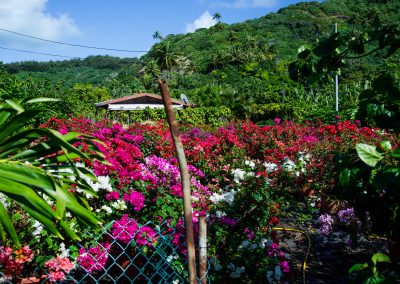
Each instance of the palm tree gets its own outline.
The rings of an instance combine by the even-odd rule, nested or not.
[[[165,41],[163,42],[162,42],[157,45],[152,53],[156,60],[161,70],[166,70],[170,71],[170,70],[178,65],[178,61],[179,55],[177,54],[171,49],[169,41]]]
[[[212,18],[218,22],[219,23],[222,17],[222,15],[218,12],[217,12],[213,14]]]
[[[163,38],[163,37],[159,31],[155,31],[153,35],[154,40],[155,39],[162,40]]]
[[[64,231],[68,237],[74,240],[80,240],[79,236],[71,229],[65,215],[67,211],[74,215],[80,224],[98,226],[100,220],[89,210],[83,204],[84,199],[71,193],[71,188],[75,185],[86,193],[96,196],[84,177],[96,181],[96,177],[84,167],[75,164],[76,159],[105,161],[93,142],[102,143],[90,137],[82,134],[71,132],[63,135],[56,131],[45,128],[31,128],[30,123],[33,117],[43,110],[36,107],[37,103],[41,103],[52,100],[36,98],[32,99],[25,99],[17,101],[10,98],[0,97],[0,192],[14,202],[33,218],[37,220],[52,234],[63,239],[60,229]],[[4,205],[0,201],[0,237],[4,242],[7,232],[16,246],[20,245],[18,235]],[[89,146],[91,155],[84,153],[73,145],[77,142],[82,142]],[[48,198],[54,202],[55,208],[51,207],[46,201]],[[25,110],[25,106],[31,107]]]

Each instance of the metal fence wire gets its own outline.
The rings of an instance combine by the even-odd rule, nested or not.
[[[81,237],[82,241],[76,244],[79,250],[78,256],[74,258],[68,257],[76,262],[72,269],[65,269],[61,266],[51,268],[43,266],[36,266],[33,271],[24,271],[19,275],[8,275],[4,263],[0,262],[0,283],[129,283],[187,283],[188,275],[185,251],[186,245],[183,231],[177,230],[166,223],[159,225],[148,223],[137,228],[132,236],[128,227],[121,227],[116,236],[116,222],[112,221],[95,235],[87,230]]]

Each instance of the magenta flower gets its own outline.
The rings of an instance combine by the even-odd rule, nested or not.
[[[151,247],[156,241],[156,234],[151,228],[147,226],[142,226],[144,227],[140,228],[135,237],[135,239],[138,245],[144,246],[145,245],[149,247]]]
[[[110,243],[104,243],[106,244],[101,244],[98,246],[93,247],[87,250],[85,248],[81,248],[79,251],[79,255],[77,259],[77,262],[86,270],[90,273],[94,272],[95,271],[100,271],[105,268],[105,265],[108,258],[108,251],[110,247]]]
[[[288,261],[282,261],[281,263],[280,261],[280,266],[282,270],[284,273],[288,273],[290,270]]]
[[[281,121],[281,119],[279,118],[275,118],[274,121],[275,124],[279,124]]]
[[[106,200],[108,201],[113,200],[117,200],[121,197],[120,196],[119,192],[115,191],[111,192],[107,194],[106,195]]]
[[[119,220],[115,221],[112,227],[113,227],[111,234],[114,238],[115,239],[120,241],[125,244],[129,244],[130,242],[133,238],[138,230],[138,228],[137,221],[133,219],[128,217],[128,214],[124,214],[122,218]]]
[[[134,210],[139,211],[144,207],[145,198],[142,193],[136,191],[132,191],[129,193],[125,193],[124,196],[124,201],[128,202],[131,206],[132,204],[134,208]]]

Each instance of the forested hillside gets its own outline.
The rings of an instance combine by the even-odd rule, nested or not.
[[[223,23],[223,14],[221,21],[209,29],[200,29],[193,33],[161,36],[159,43],[155,44],[147,54],[139,59],[118,58],[107,56],[92,56],[82,60],[71,60],[56,62],[21,62],[4,65],[7,71],[25,79],[29,77],[48,80],[64,91],[78,83],[87,83],[107,89],[110,97],[118,97],[141,91],[159,92],[154,78],[157,74],[167,78],[172,94],[177,97],[182,93],[187,94],[190,100],[198,105],[211,106],[226,105],[239,114],[257,119],[263,119],[267,116],[284,113],[293,115],[303,109],[309,112],[324,109],[333,109],[334,101],[333,79],[312,85],[305,85],[289,79],[288,66],[297,56],[299,47],[306,44],[311,46],[334,32],[334,24],[337,23],[339,33],[353,33],[356,38],[378,26],[398,25],[400,21],[400,0],[327,0],[321,3],[317,2],[301,3],[284,8],[260,18],[230,25]],[[400,58],[398,52],[386,58],[383,51],[378,51],[368,56],[356,56],[344,62],[340,74],[341,110],[351,110],[357,106],[359,94],[382,70],[399,76]],[[374,47],[374,43],[366,41],[366,52]],[[278,104],[284,101],[288,104],[284,107]]]

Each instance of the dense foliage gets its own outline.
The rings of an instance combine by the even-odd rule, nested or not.
[[[296,277],[283,241],[272,229],[293,207],[296,202],[306,202],[312,211],[321,206],[318,197],[323,194],[335,194],[339,178],[337,171],[333,166],[338,154],[351,153],[357,143],[375,144],[382,140],[391,141],[392,149],[398,149],[398,137],[392,134],[382,133],[378,130],[360,126],[359,122],[341,121],[327,125],[294,124],[275,119],[274,125],[261,127],[246,120],[215,129],[189,128],[183,131],[182,138],[189,164],[193,198],[194,224],[198,223],[198,216],[205,214],[209,215],[209,253],[212,263],[209,274],[213,281],[222,280],[256,283],[268,279],[274,281]],[[91,184],[99,197],[95,199],[86,193],[89,207],[105,221],[115,221],[107,236],[113,236],[114,241],[126,246],[134,237],[136,244],[147,247],[149,251],[157,248],[157,242],[151,233],[154,228],[146,227],[147,237],[142,240],[136,232],[149,221],[161,225],[168,221],[176,235],[174,244],[179,247],[182,243],[182,194],[178,168],[169,131],[165,123],[137,124],[124,128],[120,125],[105,121],[94,123],[87,119],[77,118],[62,120],[53,118],[44,126],[54,128],[64,134],[78,130],[92,135],[104,143],[100,148],[110,164],[106,165],[86,160],[84,167],[95,174],[101,182]],[[45,228],[38,228],[34,221],[27,218],[14,219],[20,228],[23,222],[24,233],[20,233],[21,241],[38,254],[40,264],[51,262],[51,257],[64,258],[64,262],[77,263],[68,269],[83,269],[94,275],[106,269],[107,256],[116,249],[103,244],[103,248],[93,246],[93,237],[99,233],[86,234],[82,244],[83,248],[77,252],[75,242],[60,241],[49,236]],[[84,234],[79,227],[72,226],[72,230],[78,235]],[[22,214],[8,205],[11,214]],[[25,260],[27,267],[33,269],[36,265]],[[73,223],[77,220],[67,214],[67,220]],[[87,262],[87,251],[92,257],[91,263]],[[4,199],[6,205],[10,200]],[[360,219],[364,211],[360,211]],[[181,253],[185,254],[183,247]]]
[[[378,25],[384,29],[398,29],[400,4],[397,0],[388,1],[346,0],[327,0],[322,2],[298,3],[260,18],[230,25],[219,22],[209,29],[200,29],[193,33],[162,36],[156,33],[159,40],[146,55],[138,59],[123,59],[107,56],[92,56],[82,60],[72,60],[45,63],[31,62],[14,63],[5,65],[6,69],[24,79],[33,78],[46,79],[58,88],[57,97],[69,96],[73,92],[72,87],[77,83],[87,83],[106,88],[110,97],[115,98],[143,91],[158,92],[158,87],[152,77],[158,75],[167,76],[172,95],[178,98],[181,93],[187,94],[192,103],[203,106],[227,106],[237,115],[254,119],[266,120],[274,117],[260,114],[252,105],[281,103],[284,93],[284,102],[300,104],[300,108],[307,106],[305,113],[315,117],[324,112],[334,109],[334,88],[333,75],[327,76],[325,82],[312,85],[295,82],[289,79],[288,66],[296,57],[299,46],[306,45],[312,46],[318,41],[326,43],[319,50],[331,55],[336,46],[331,40],[334,22],[338,23],[339,39],[367,39],[366,45],[359,45],[357,40],[350,41],[350,49],[357,52],[373,50],[377,44],[369,40],[370,33],[366,37],[366,32],[375,29]],[[341,64],[340,89],[340,110],[349,113],[357,107],[359,94],[383,70],[398,78],[399,56],[392,47],[390,57],[384,58],[385,53],[376,52],[373,56],[349,57]],[[393,42],[393,48],[397,44],[396,34],[383,39],[386,43]],[[342,42],[337,46],[343,54]],[[327,57],[323,60],[337,60]]]

